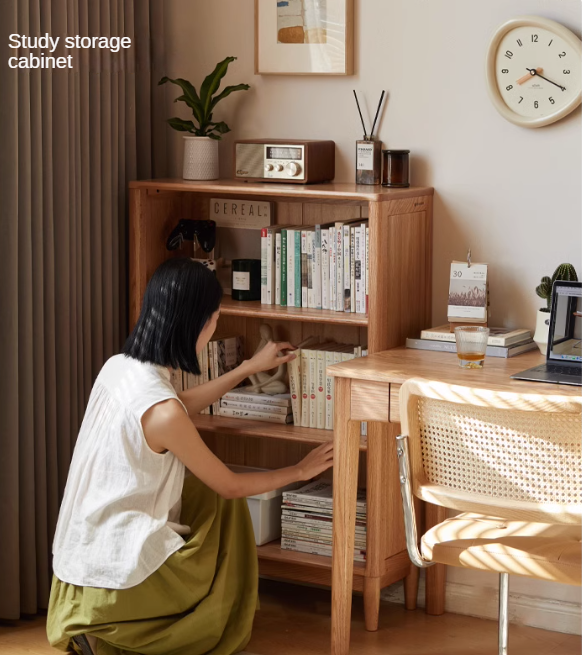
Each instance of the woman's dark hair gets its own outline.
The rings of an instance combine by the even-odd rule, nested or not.
[[[146,287],[141,312],[135,327],[126,341],[122,351],[125,355],[140,361],[182,370],[197,375],[201,373],[196,351],[197,340],[206,323],[219,308],[223,293],[222,288],[214,273],[200,263],[188,258],[174,258],[166,261],[158,267]]]

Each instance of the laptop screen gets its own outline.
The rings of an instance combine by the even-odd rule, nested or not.
[[[554,318],[553,331],[550,330],[551,347],[549,351],[549,359],[582,363],[582,287],[578,285],[574,286],[562,286],[558,281],[554,288]]]

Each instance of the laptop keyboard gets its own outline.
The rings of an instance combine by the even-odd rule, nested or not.
[[[568,376],[581,377],[582,373],[581,369],[577,367],[569,366],[559,366],[546,364],[546,370],[548,373],[557,374],[567,375]]]

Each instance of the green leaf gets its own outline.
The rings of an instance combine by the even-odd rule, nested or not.
[[[216,123],[212,123],[210,124],[212,127],[211,131],[215,131],[221,134],[225,134],[231,131],[230,127],[224,122],[223,121]]]
[[[202,84],[200,94],[200,98],[205,116],[209,114],[211,108],[212,97],[219,87],[222,79],[225,75],[228,69],[229,64],[236,60],[236,57],[228,57],[217,64],[213,72],[206,77]]]
[[[211,104],[211,108],[214,108],[218,103],[229,95],[233,92],[243,90],[247,90],[251,87],[247,84],[238,84],[240,85],[230,86],[226,87],[218,96],[214,97]]]
[[[195,132],[196,130],[194,123],[192,121],[188,121],[175,117],[173,118],[167,119],[167,123],[175,130],[180,131]]]
[[[221,137],[222,136],[211,133],[207,133],[209,134],[205,135],[215,140],[221,140]]]
[[[199,123],[202,122],[203,116],[203,107],[201,101],[195,88],[190,82],[181,78],[172,79],[165,76],[160,80],[159,85],[165,84],[166,82],[170,82],[180,87],[183,91],[183,95],[176,99],[175,101],[183,101],[192,109],[194,116]]]

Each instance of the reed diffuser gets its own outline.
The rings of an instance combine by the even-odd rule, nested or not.
[[[374,132],[377,121],[385,94],[385,90],[382,91],[370,135],[368,136],[357,95],[355,89],[353,91],[364,134],[363,139],[356,142],[356,184],[365,184],[369,185],[380,184],[381,178],[381,164],[382,142],[374,137]]]

